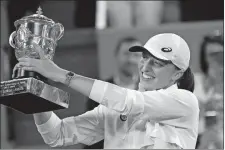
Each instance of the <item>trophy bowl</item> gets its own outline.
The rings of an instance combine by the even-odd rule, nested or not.
[[[16,70],[14,80],[5,81],[1,82],[0,96],[0,103],[18,111],[26,114],[30,114],[61,109],[68,108],[70,95],[62,90],[48,84],[47,83],[47,79],[35,72],[30,71],[26,71],[21,68]],[[23,57],[27,57],[37,59],[41,59],[38,52],[33,49],[34,48],[33,43],[38,44],[42,49],[45,57],[49,59],[53,60],[55,49],[57,45],[57,41],[62,37],[64,33],[64,29],[63,25],[59,23],[55,23],[52,19],[47,18],[46,16],[42,15],[42,11],[39,6],[37,13],[33,15],[24,17],[14,22],[16,29],[9,37],[9,43],[15,50],[15,55],[17,59]]]
[[[37,44],[43,49],[45,57],[49,59],[53,60],[54,55],[56,46],[57,46],[57,41],[62,37],[64,33],[64,29],[63,25],[59,23],[55,23],[52,19],[47,18],[46,16],[42,15],[42,11],[40,7],[39,7],[37,12],[38,13],[33,15],[24,17],[14,22],[16,29],[10,36],[9,39],[9,43],[15,50],[15,55],[17,59],[21,58],[22,57],[27,57],[31,58],[40,59],[38,52],[36,52],[33,48],[33,43]],[[40,75],[36,73],[28,73],[31,71],[26,71],[19,69],[15,73],[15,78],[29,77],[33,77],[39,79]]]

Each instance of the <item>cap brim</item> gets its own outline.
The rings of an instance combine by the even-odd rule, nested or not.
[[[130,48],[129,51],[132,52],[138,52],[149,51],[147,49],[141,46],[134,46]]]
[[[154,50],[144,48],[146,47],[138,46],[134,46],[130,48],[129,51],[132,52],[139,52],[148,51],[151,55],[160,60],[169,61],[169,59],[168,59],[160,54],[161,53],[159,53]]]

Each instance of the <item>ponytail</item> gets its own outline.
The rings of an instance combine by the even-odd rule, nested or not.
[[[184,73],[182,77],[177,81],[178,88],[180,89],[184,89],[189,91],[192,92],[194,91],[194,76],[189,66],[188,68]]]

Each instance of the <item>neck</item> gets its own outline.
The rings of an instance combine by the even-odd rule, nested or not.
[[[138,90],[142,92],[147,91],[151,91],[155,90],[166,89],[175,84],[177,84],[175,82],[171,82],[171,83],[161,88],[155,89],[154,89],[149,90],[151,89],[146,90],[139,82],[138,88],[140,88]]]
[[[176,83],[172,82],[163,88],[161,89],[166,89],[171,86],[175,84]]]

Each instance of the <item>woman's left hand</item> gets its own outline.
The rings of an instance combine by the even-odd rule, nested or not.
[[[36,50],[39,54],[40,55],[40,59],[36,59],[24,57],[17,60],[20,62],[14,67],[13,72],[19,67],[21,67],[25,70],[32,71],[36,72],[49,79],[54,80],[52,81],[58,82],[62,81],[63,74],[66,74],[66,70],[63,69],[59,67],[51,60],[45,57],[44,52],[39,45],[35,44],[33,44],[34,46],[35,52]]]

